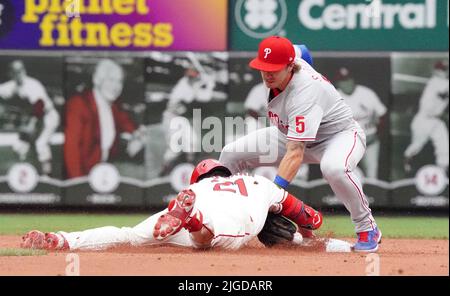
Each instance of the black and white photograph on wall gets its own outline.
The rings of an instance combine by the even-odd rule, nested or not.
[[[63,58],[56,55],[30,54],[20,56],[13,54],[1,54],[0,60],[0,203],[35,203],[52,204],[60,201],[60,189],[58,181],[62,179],[62,151],[63,137],[61,125],[61,113],[64,102],[63,91]],[[33,192],[27,196],[21,194]]]
[[[267,118],[267,105],[268,89],[263,82],[259,71],[250,68],[248,64],[251,59],[254,58],[255,53],[241,52],[235,52],[230,54],[229,71],[229,99],[227,105],[227,114],[230,116],[240,116],[245,118],[247,126],[246,133],[248,133],[258,128],[258,118]],[[268,120],[262,122],[260,128],[268,126]],[[230,134],[228,138],[233,137],[234,135]],[[237,137],[240,135],[235,135]]]
[[[64,128],[65,139],[64,148],[64,165],[66,179],[70,179],[67,185],[67,189],[75,189],[66,191],[67,203],[77,203],[108,204],[134,205],[142,202],[142,184],[145,174],[143,163],[147,133],[144,123],[145,112],[144,87],[144,59],[135,57],[79,55],[66,57],[66,94],[67,100],[65,105]]]
[[[215,138],[206,146],[213,146],[217,149],[211,149],[202,144],[202,137],[216,127],[221,133],[228,88],[228,53],[220,52],[210,52],[206,53],[188,52],[173,53],[161,52],[150,52],[146,65],[146,84],[147,124],[151,136],[148,140],[147,145],[145,165],[147,174],[147,180],[154,180],[152,184],[159,184],[166,188],[167,192],[179,191],[187,185],[190,174],[196,162],[208,157],[218,157],[223,143]],[[202,127],[204,119],[211,116],[221,120],[215,125]],[[153,197],[156,187],[151,190]],[[155,178],[161,181],[156,182]]]
[[[392,161],[392,180],[399,184],[395,189],[399,198],[395,200],[398,206],[423,206],[448,207],[448,175],[449,153],[449,115],[448,111],[449,97],[449,85],[448,54],[436,53],[417,54],[411,53],[394,53],[392,57],[392,66],[393,70],[392,79],[393,104],[391,115],[391,133],[393,146]]]

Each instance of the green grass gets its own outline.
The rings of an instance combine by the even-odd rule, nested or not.
[[[21,235],[32,229],[38,229],[44,231],[56,231],[61,230],[69,232],[104,226],[134,226],[148,217],[147,215],[137,214],[126,215],[108,214],[51,214],[47,215],[41,214],[0,214],[0,235]],[[436,239],[449,239],[449,217],[377,217],[377,222],[385,238],[413,238]],[[334,237],[351,237],[355,236],[354,229],[349,216],[326,216],[322,227],[319,234],[324,234],[332,232]]]
[[[145,215],[121,215],[113,214],[109,215],[103,214],[29,214],[0,214],[0,235],[11,235],[24,234],[30,230],[35,229],[47,232],[62,230],[68,232],[78,231],[93,228],[104,226],[134,226],[148,217]]]
[[[376,217],[376,221],[382,233],[383,237],[388,238],[412,238],[435,239],[449,239],[449,217]],[[320,233],[332,232],[335,237],[350,237],[355,236],[353,225],[349,216],[332,216],[330,217],[325,217]]]
[[[33,250],[29,249],[13,248],[3,248],[5,249],[0,249],[0,257],[5,256],[37,256],[46,255],[47,253],[47,251],[43,250]]]

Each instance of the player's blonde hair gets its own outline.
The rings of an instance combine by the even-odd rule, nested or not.
[[[298,73],[301,69],[301,64],[297,61],[295,61],[292,63],[293,67],[293,73]]]

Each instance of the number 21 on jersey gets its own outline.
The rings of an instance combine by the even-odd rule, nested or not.
[[[247,197],[248,195],[247,189],[244,180],[241,178],[234,181],[228,181],[214,184],[213,190],[216,191],[226,191],[236,193],[239,191],[239,194],[243,196]],[[217,180],[213,179],[212,182],[217,182]]]

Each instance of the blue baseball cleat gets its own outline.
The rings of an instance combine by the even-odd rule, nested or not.
[[[353,250],[356,252],[375,252],[378,250],[378,246],[381,241],[382,234],[380,230],[376,227],[374,230],[363,232],[357,233],[358,239],[357,243],[354,245]]]

